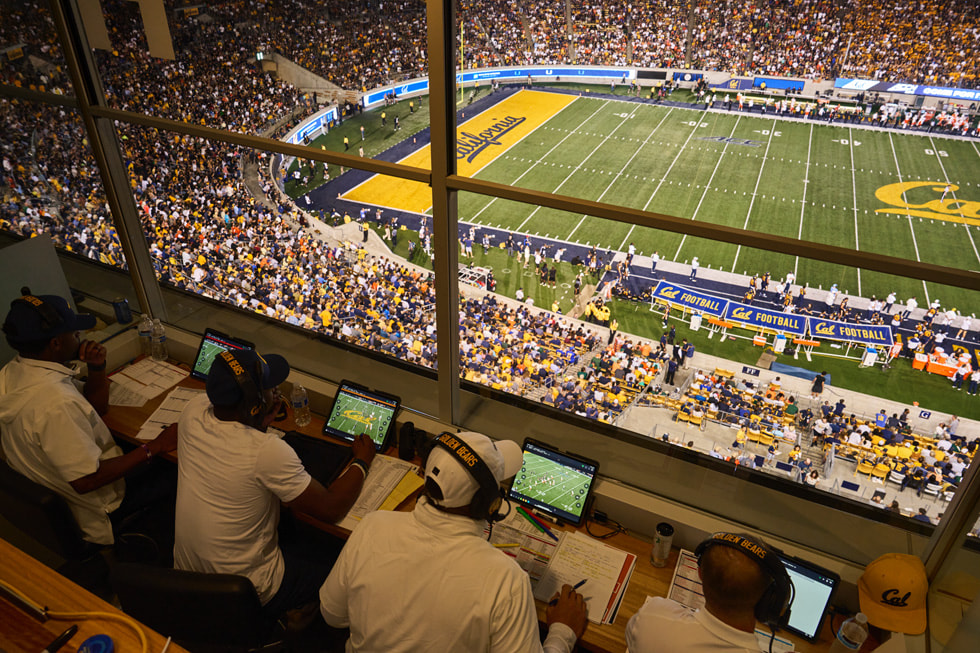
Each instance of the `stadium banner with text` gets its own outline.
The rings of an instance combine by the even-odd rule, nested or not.
[[[652,293],[652,300],[658,299],[717,317],[724,315],[728,301],[675,284],[660,280]]]
[[[943,87],[904,83],[881,82],[876,80],[867,80],[847,78],[836,78],[834,87],[847,90],[870,91],[882,93],[898,93],[911,95],[946,98],[951,100],[980,101],[980,90]]]
[[[630,68],[553,66],[555,67],[538,67],[487,69],[463,72],[456,75],[456,84],[461,85],[496,80],[525,80],[530,77],[532,81],[554,81],[561,77],[578,79],[631,80],[637,78],[637,70]],[[374,90],[362,96],[362,105],[366,108],[370,108],[383,102],[386,96],[392,93],[397,97],[415,93],[428,93],[428,78],[421,78],[399,85],[394,85]]]
[[[893,334],[890,326],[880,326],[849,323],[810,317],[808,321],[810,333],[813,338],[842,341],[855,342],[872,345],[892,346],[893,340]]]
[[[750,326],[778,331],[798,336],[804,336],[806,329],[806,317],[799,315],[774,311],[736,302],[729,302],[725,312],[724,319]]]

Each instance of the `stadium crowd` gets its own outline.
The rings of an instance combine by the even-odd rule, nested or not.
[[[241,180],[242,152],[230,145],[119,124],[136,202],[160,277],[170,284],[426,366],[436,365],[431,281],[397,262],[356,255],[312,237],[287,207],[270,208],[250,195]],[[372,86],[424,72],[424,4],[410,1],[353,7],[339,1],[311,4],[309,0],[269,0],[265,12],[242,0],[209,5],[210,22],[176,17],[172,29],[180,55],[170,63],[150,58],[136,26],[140,19],[136,3],[113,0],[106,3],[114,53],[96,53],[106,92],[112,107],[254,134],[298,105],[314,108],[298,90],[270,76],[254,63],[254,52],[267,47],[284,48],[288,56],[347,87]],[[827,70],[813,65],[841,46],[832,40],[813,39],[806,52],[772,58],[765,49],[803,41],[811,31],[832,30],[853,6],[836,11],[822,0],[803,0],[789,8],[777,3],[749,4],[710,0],[694,3],[691,21],[682,3],[668,2],[655,19],[643,12],[658,7],[595,2],[573,6],[570,30],[562,1],[507,6],[491,0],[474,0],[461,6],[461,18],[491,63],[561,61],[573,49],[590,63],[624,63],[639,51],[652,60],[681,62],[689,24],[703,65],[733,69],[763,65],[787,75],[805,69],[817,77]],[[60,246],[110,265],[124,265],[122,252],[79,120],[70,110],[5,99],[0,102],[0,120],[8,137],[3,142],[4,199],[0,209],[0,228],[25,236],[48,232]],[[623,406],[609,400],[610,380],[600,375],[554,393],[557,379],[597,344],[597,335],[528,307],[510,308],[490,298],[464,301],[461,313],[464,375],[473,380],[521,395],[540,385],[551,389],[551,401],[578,412],[590,407],[571,396],[591,393],[595,418],[607,418]],[[3,67],[4,82],[52,90],[64,81],[53,33],[39,8],[21,11],[27,47],[52,60],[46,67],[27,60]],[[640,374],[630,353],[633,392],[653,383],[646,366]],[[923,67],[938,79],[947,64],[969,76],[970,67],[947,56],[941,65]],[[956,0],[948,6],[966,24],[976,24],[975,10]],[[637,47],[640,32],[651,38],[669,37],[659,53]],[[948,10],[937,6],[927,13],[937,21]],[[9,21],[1,22],[5,37],[13,38]],[[960,45],[963,57],[972,56],[968,44]],[[852,39],[860,45],[860,27]]]

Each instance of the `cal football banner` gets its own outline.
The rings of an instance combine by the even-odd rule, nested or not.
[[[810,332],[813,338],[854,342],[876,345],[891,346],[893,342],[891,326],[877,326],[842,322],[810,317],[808,320]]]
[[[653,299],[659,299],[675,305],[679,305],[720,318],[724,313],[728,301],[674,284],[661,280],[653,291]]]
[[[798,336],[804,336],[806,328],[806,317],[798,315],[774,311],[756,307],[736,302],[729,302],[724,316],[726,320],[750,326],[778,331]]]

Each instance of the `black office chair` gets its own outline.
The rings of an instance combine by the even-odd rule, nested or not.
[[[0,461],[0,513],[16,528],[65,561],[56,571],[97,594],[105,594],[105,582],[108,572],[108,566],[101,554],[102,547],[85,541],[75,519],[64,498],[52,490],[34,482],[14,470],[4,461]]]
[[[246,577],[227,574],[207,574],[128,563],[113,565],[110,582],[125,612],[164,635],[173,637],[174,641],[195,653],[239,651],[279,651],[283,649],[282,632],[277,623],[264,617],[256,590]]]

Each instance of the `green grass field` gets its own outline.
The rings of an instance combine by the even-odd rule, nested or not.
[[[946,179],[960,187],[955,198],[972,202],[972,207],[962,207],[968,219],[980,199],[980,153],[975,142],[728,114],[713,113],[582,97],[480,172],[479,178],[550,192],[556,192],[703,221],[968,269],[980,269],[976,229],[957,222],[875,213],[888,206],[874,196],[879,188],[900,182],[932,181],[944,186]],[[702,266],[749,274],[770,271],[775,280],[794,270],[800,283],[826,287],[835,282],[847,293],[869,296],[896,291],[900,297],[940,297],[945,307],[969,308],[977,303],[977,294],[960,289],[924,287],[922,282],[860,270],[859,261],[851,268],[724,244],[469,194],[460,198],[460,219],[624,251],[631,241],[642,255],[658,251],[661,256],[683,263],[698,255]],[[918,204],[939,199],[939,194],[925,187],[908,194]],[[736,139],[733,144],[704,138]]]
[[[481,179],[648,210],[676,216],[972,270],[980,269],[980,151],[976,142],[933,136],[863,129],[858,127],[642,104],[584,94],[531,135],[504,152],[476,175]],[[923,306],[927,297],[967,314],[975,311],[980,295],[973,291],[861,270],[859,261],[846,267],[669,233],[462,192],[459,198],[460,220],[624,251],[631,241],[642,256],[654,253],[683,263],[698,255],[703,267],[750,274],[770,271],[775,280],[794,270],[799,283],[826,288],[836,282],[845,293],[868,297],[896,292],[900,301],[915,295]],[[948,391],[948,379],[916,372],[902,359],[890,370],[858,369],[854,360],[816,357],[812,363],[780,357],[780,362],[831,371],[836,386],[967,415],[976,399]],[[475,246],[473,263],[494,268],[500,293],[512,297],[519,286],[546,310],[555,300],[565,314],[572,306],[571,282],[578,270],[567,263],[560,264],[557,290],[541,286],[533,272],[520,269],[503,251]],[[372,155],[428,126],[427,102],[412,115],[403,101],[387,112],[402,115],[403,132],[383,131],[376,111],[353,118],[315,144],[342,151],[343,134],[359,138],[359,124],[366,124],[365,154]],[[659,339],[661,320],[645,307],[614,301],[613,313],[625,332]],[[876,197],[876,191],[895,183],[935,182],[907,193],[908,202],[941,220],[912,215]],[[692,332],[699,350],[754,365],[759,350],[741,341],[719,344]],[[399,239],[395,253],[405,257],[412,232]],[[947,181],[959,187],[940,204],[943,186]],[[427,266],[427,258],[421,253],[414,261]],[[898,214],[876,213],[880,209],[897,210]]]
[[[588,488],[591,478],[581,473],[564,467],[544,457],[525,452],[523,466],[516,475],[512,487],[513,491],[532,500],[556,507],[574,515],[580,515],[587,495]]]

